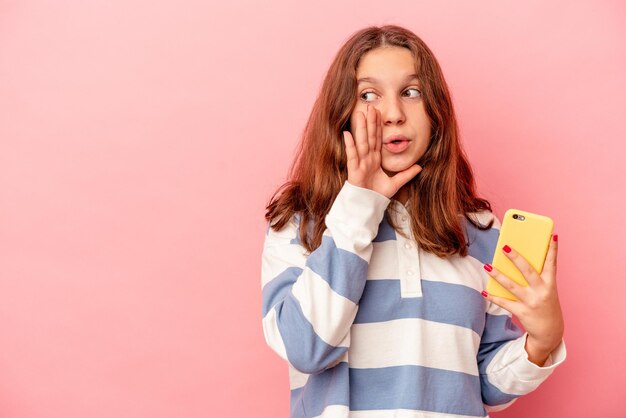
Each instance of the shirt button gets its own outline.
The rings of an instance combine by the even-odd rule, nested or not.
[[[411,247],[412,246],[408,243],[404,243],[406,244],[404,245],[406,249],[410,249]]]
[[[413,273],[413,271],[412,270],[408,270],[407,273],[408,275],[412,275]]]

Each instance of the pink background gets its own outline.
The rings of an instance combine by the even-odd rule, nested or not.
[[[223,2],[146,0],[92,1],[0,0],[0,417],[120,417],[288,417],[287,367],[264,343],[261,326],[260,258],[264,231],[264,207],[272,191],[283,182],[297,142],[329,62],[348,36],[365,25],[395,23],[411,28],[429,44],[440,61],[453,93],[464,140],[483,195],[492,201],[498,216],[512,206],[553,216],[560,239],[559,280],[569,358],[539,390],[522,399],[498,417],[625,417],[626,283],[623,270],[626,128],[626,8],[621,1],[354,1],[227,1]]]

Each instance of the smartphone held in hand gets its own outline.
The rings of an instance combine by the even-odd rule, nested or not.
[[[548,250],[554,226],[553,220],[549,217],[515,209],[509,209],[504,215],[499,237],[494,254],[492,265],[502,273],[522,286],[527,286],[528,284],[524,277],[514,264],[501,250],[504,245],[510,246],[526,259],[537,272],[541,273]],[[489,294],[514,300],[518,299],[490,276],[486,288]]]

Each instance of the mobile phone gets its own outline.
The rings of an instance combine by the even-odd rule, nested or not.
[[[554,226],[553,220],[549,217],[515,209],[508,209],[504,216],[497,244],[494,253],[492,265],[502,273],[522,286],[528,286],[527,281],[511,260],[503,253],[502,246],[508,245],[522,255],[539,274],[542,270],[547,254]],[[486,288],[489,294],[513,300],[518,300],[515,296],[490,276]]]

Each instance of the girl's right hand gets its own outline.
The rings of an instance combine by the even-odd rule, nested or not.
[[[355,112],[355,130],[356,142],[349,131],[344,131],[343,134],[347,157],[348,181],[356,186],[373,190],[389,198],[393,197],[401,187],[418,174],[423,168],[415,164],[403,171],[396,173],[393,177],[389,177],[383,170],[381,163],[382,135],[381,115],[375,108],[368,105],[366,115],[361,112]]]

